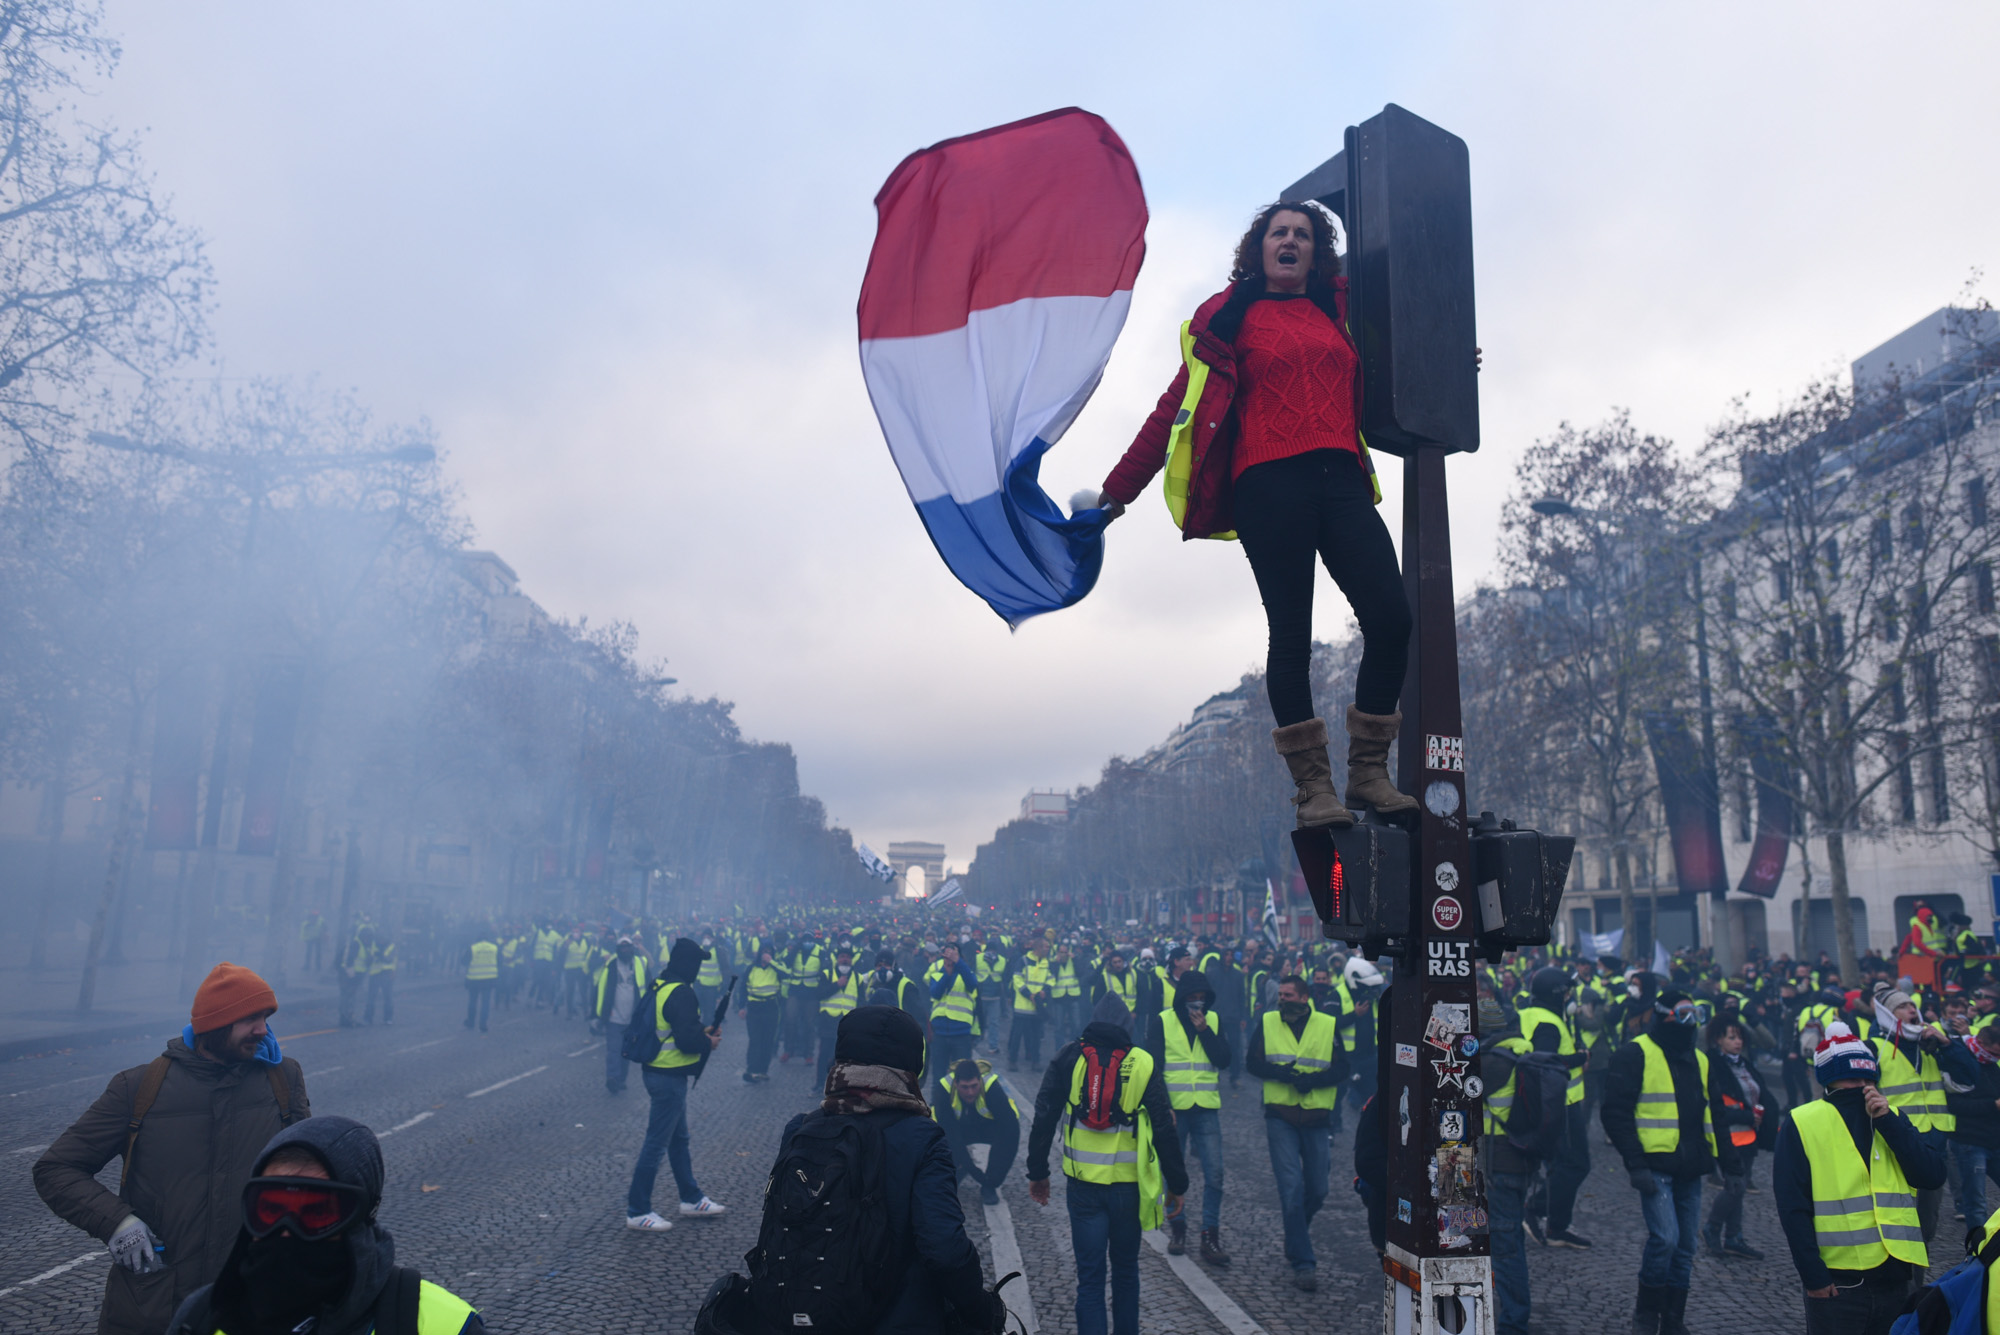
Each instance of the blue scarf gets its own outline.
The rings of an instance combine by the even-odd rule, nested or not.
[[[279,1066],[282,1062],[282,1054],[274,1032],[267,1027],[267,1031],[253,1059],[258,1062],[272,1066]],[[185,1046],[192,1051],[196,1046],[196,1037],[192,1025],[188,1024],[183,1029],[181,1036]]]

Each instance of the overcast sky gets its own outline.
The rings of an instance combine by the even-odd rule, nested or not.
[[[1689,444],[1742,393],[1763,404],[1899,332],[2000,259],[2000,8],[1989,4],[1334,5],[1050,4],[767,5],[408,3],[166,5],[114,0],[108,17],[125,59],[99,101],[109,120],[147,133],[147,154],[182,218],[206,232],[220,283],[219,352],[229,374],[309,375],[355,390],[384,417],[434,421],[478,532],[552,614],[630,620],[690,692],[732,699],[749,734],[795,745],[805,786],[863,840],[939,839],[959,867],[1031,789],[1088,783],[1110,754],[1138,754],[1263,657],[1263,621],[1246,564],[1234,544],[1182,544],[1152,495],[1112,530],[1103,579],[1085,603],[1009,632],[937,559],[889,461],[858,372],[853,309],[873,230],[872,195],[904,154],[937,140],[1073,103],[1107,117],[1136,157],[1152,210],[1148,258],[1104,385],[1043,470],[1053,496],[1100,482],[1175,369],[1174,327],[1225,279],[1229,250],[1252,210],[1339,148],[1342,130],[1393,100],[1465,137],[1473,169],[1485,448],[1451,465],[1460,591],[1491,572],[1497,517],[1519,451],[1557,425],[1631,408],[1640,427]],[[1337,638],[1352,621],[1324,581],[1315,631]]]

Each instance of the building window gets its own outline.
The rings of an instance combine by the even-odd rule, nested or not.
[[[1939,706],[1939,692],[1935,652],[1926,652],[1915,659],[1913,665],[1919,707],[1925,719],[1935,720]]]
[[[1994,574],[1991,562],[1983,561],[1975,564],[1973,568],[1973,591],[1976,610],[1982,613],[1993,613],[1996,609]]]
[[[1844,617],[1842,613],[1835,612],[1830,614],[1827,620],[1825,638],[1829,663],[1837,664],[1845,657]]]
[[[1974,476],[1967,481],[1965,485],[1968,518],[1971,525],[1975,527],[1984,527],[1988,521],[1987,487],[1983,476]]]
[[[1791,570],[1789,564],[1784,562],[1776,562],[1773,567],[1773,575],[1776,600],[1781,603],[1790,602],[1792,595]]]
[[[1938,738],[1934,733],[1924,738],[1928,749],[1925,758],[1925,766],[1930,809],[1929,816],[1932,824],[1944,824],[1950,820],[1950,807],[1946,759]]]
[[[1986,635],[1979,637],[1976,643],[1976,654],[1983,700],[1987,703],[2000,703],[2000,636]]]
[[[1838,582],[1840,575],[1840,552],[1838,540],[1834,538],[1827,538],[1822,546],[1822,557],[1829,579],[1834,582]]]
[[[1917,820],[1914,777],[1909,756],[1910,743],[1906,733],[1892,733],[1889,740],[1895,776],[1894,783],[1897,821],[1913,825]]]
[[[1871,555],[1878,560],[1885,561],[1893,559],[1894,551],[1893,526],[1888,516],[1881,516],[1876,519],[1872,527],[1871,536]]]
[[[1918,635],[1928,634],[1932,629],[1931,610],[1926,583],[1920,581],[1909,589],[1908,599],[1909,613],[1912,632]]]
[[[1909,555],[1919,555],[1924,551],[1926,542],[1925,519],[1923,508],[1920,502],[1912,502],[1905,507],[1903,514],[1905,549]]]
[[[1893,595],[1886,595],[1878,600],[1876,621],[1878,636],[1885,643],[1893,643],[1899,638],[1899,610],[1897,602]]]

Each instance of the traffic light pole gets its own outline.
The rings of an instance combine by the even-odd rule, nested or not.
[[[1403,554],[1405,588],[1414,619],[1398,768],[1402,788],[1419,799],[1411,855],[1410,931],[1387,1003],[1377,1095],[1387,1147],[1385,1335],[1490,1335],[1493,1325],[1486,1197],[1479,1140],[1483,1127],[1484,1089],[1477,1073],[1476,924],[1478,916],[1465,797],[1464,753],[1444,449],[1418,446],[1405,459]]]

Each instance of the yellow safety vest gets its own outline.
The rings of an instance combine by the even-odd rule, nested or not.
[[[497,979],[499,971],[498,966],[499,947],[494,942],[481,940],[472,944],[470,948],[470,960],[465,977],[467,981],[488,981]]]
[[[1170,1007],[1159,1013],[1164,1044],[1164,1080],[1172,1107],[1177,1111],[1193,1108],[1217,1108],[1221,1106],[1218,1072],[1193,1034],[1189,1033],[1175,1010]]]
[[[1530,1006],[1521,1009],[1517,1012],[1522,1035],[1530,1040],[1531,1047],[1534,1033],[1544,1024],[1555,1024],[1561,1036],[1557,1052],[1565,1058],[1574,1055],[1577,1049],[1574,1031],[1564,1017],[1543,1007]],[[1583,1101],[1585,1091],[1582,1068],[1578,1067],[1569,1071],[1565,1100],[1566,1105],[1575,1105]]]
[[[1484,1130],[1487,1135],[1503,1134],[1516,1096],[1518,1069],[1518,1061],[1534,1051],[1530,1040],[1517,1034],[1495,1041],[1493,1048],[1514,1055],[1517,1064],[1510,1066],[1507,1079],[1497,1088],[1488,1089],[1484,1103]]]
[[[1843,1117],[1835,1106],[1823,1100],[1798,1106],[1790,1113],[1811,1170],[1815,1231],[1820,1257],[1830,1269],[1870,1270],[1893,1256],[1925,1269],[1929,1262],[1917,1211],[1917,1201],[1901,1167],[1878,1131],[1873,1132],[1870,1160],[1864,1164]]]
[[[1153,1142],[1154,1132],[1142,1101],[1153,1070],[1152,1056],[1136,1046],[1125,1053],[1120,1069],[1118,1108],[1128,1121],[1099,1132],[1078,1123],[1077,1113],[1083,1101],[1083,1084],[1088,1060],[1081,1054],[1075,1059],[1064,1123],[1063,1169],[1066,1175],[1081,1181],[1108,1184],[1133,1181],[1139,1185],[1141,1230],[1159,1227],[1163,1216],[1162,1194],[1163,1176]]]
[[[698,986],[709,988],[719,987],[722,983],[719,961],[714,949],[710,948],[709,958],[701,961],[698,967],[695,981]]]
[[[606,959],[593,975],[596,1004],[593,1014],[608,1021],[610,1012],[608,997],[609,980],[617,958],[615,953]],[[635,989],[642,995],[646,986],[649,962],[644,955],[635,953],[633,960]]]
[[[1276,1009],[1265,1012],[1262,1018],[1262,1034],[1266,1060],[1276,1064],[1290,1064],[1304,1071],[1323,1072],[1332,1069],[1339,1025],[1333,1018],[1317,1011],[1310,1012],[1302,1034],[1295,1037]],[[1310,1109],[1333,1109],[1337,1104],[1339,1088],[1332,1086],[1302,1092],[1285,1083],[1267,1080],[1263,1084],[1264,1105],[1301,1106]]]
[[[985,1080],[981,1098],[971,1105],[964,1104],[959,1097],[954,1078],[948,1073],[938,1081],[942,1094],[935,1102],[933,1113],[935,1119],[935,1106],[942,1106],[948,1102],[954,1113],[961,1117],[972,1115],[992,1120],[992,1114],[986,1104],[986,1097],[1000,1080],[997,1074],[988,1074]],[[1003,1087],[1003,1097],[1018,1119],[1018,1107]]]
[[[673,1034],[664,1014],[668,999],[678,990],[687,986],[684,982],[675,981],[659,987],[654,1004],[656,1034],[660,1037],[661,1046],[657,1055],[647,1064],[652,1068],[667,1069],[683,1068],[700,1063],[703,1053],[682,1053],[678,1048]]]
[[[748,973],[747,984],[747,999],[753,1003],[777,999],[780,993],[780,974],[774,966],[758,964],[752,966]]]
[[[1641,1035],[1635,1041],[1643,1054],[1644,1063],[1641,1089],[1636,1110],[1636,1127],[1641,1149],[1646,1153],[1671,1153],[1678,1148],[1680,1131],[1677,1100],[1670,1068],[1664,1051],[1650,1035]],[[1709,1094],[1708,1058],[1705,1052],[1695,1049],[1700,1077],[1704,1135],[1712,1155],[1716,1148]]]
[[[1033,1013],[1039,1008],[1033,994],[1050,986],[1050,971],[1047,963],[1031,962],[1022,967],[1014,978],[1013,987],[1014,993],[1013,1008],[1016,1013]]]
[[[1930,924],[1926,924],[1914,914],[1908,921],[1908,927],[1918,932],[1925,948],[1934,953],[1942,954],[1944,950],[1945,940],[1942,928],[1937,925],[1936,914]]]
[[[1066,962],[1058,966],[1051,966],[1051,999],[1065,999],[1081,996],[1081,990],[1074,963]]]
[[[1880,1068],[1878,1087],[1891,1108],[1906,1115],[1918,1131],[1955,1132],[1956,1116],[1948,1111],[1941,1072],[1935,1054],[1921,1052],[1921,1065],[1913,1065],[1893,1040],[1877,1040],[1872,1043]]]
[[[1341,1015],[1337,1018],[1340,1023],[1343,1050],[1350,1055],[1355,1052],[1358,1038],[1358,1026],[1355,1019],[1356,1008],[1351,991],[1343,978],[1335,978],[1334,985],[1343,1007]]]
[[[368,971],[371,975],[396,971],[395,942],[384,944],[378,944],[370,951]]]
[[[1103,971],[1100,976],[1106,992],[1118,996],[1130,1012],[1136,1013],[1137,1003],[1138,975],[1129,968],[1122,978],[1108,971]]]
[[[583,970],[587,967],[592,946],[586,938],[567,941],[564,950],[563,966],[565,970]]]
[[[931,1018],[958,1021],[971,1025],[976,1023],[976,994],[968,989],[961,973],[954,970],[949,988],[935,1003]]]
[[[417,1335],[459,1335],[475,1310],[460,1297],[426,1280],[420,1280]],[[227,1335],[219,1325],[214,1327],[215,1335]]]
[[[852,1011],[860,1004],[860,975],[851,971],[844,985],[838,983],[830,974],[827,979],[830,990],[821,1000],[818,1009],[822,1015],[837,1017],[843,1016]]]
[[[1006,962],[1004,958],[1000,958],[997,963],[989,964],[986,955],[983,951],[975,957],[975,968],[977,981],[983,987],[1001,982],[1004,978],[1006,969]]]
[[[534,949],[534,958],[538,961],[549,961],[553,963],[556,946],[563,939],[561,934],[549,929],[536,934]]]

